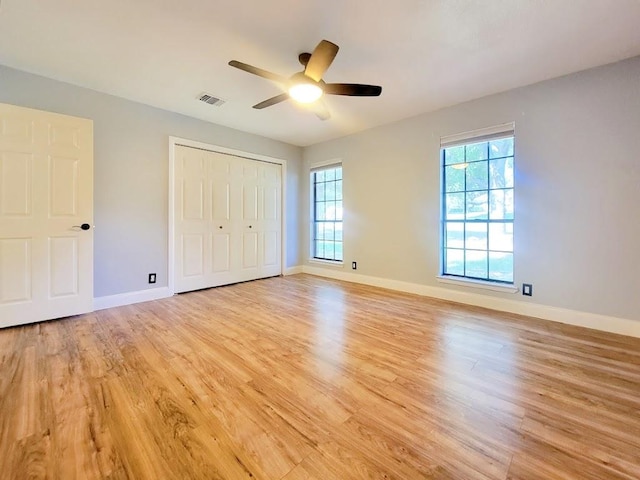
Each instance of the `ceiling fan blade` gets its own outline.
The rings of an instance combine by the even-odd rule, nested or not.
[[[262,109],[276,104],[284,101],[288,99],[289,97],[288,93],[284,93],[268,99],[253,106],[254,109]]]
[[[314,50],[309,59],[304,72],[305,75],[316,81],[320,81],[322,77],[333,61],[339,49],[339,47],[335,44],[326,40],[322,40]]]
[[[304,104],[304,107],[313,113],[321,120],[328,120],[331,116],[330,112],[325,102],[321,99],[317,101],[309,104]]]
[[[332,83],[324,85],[324,93],[326,94],[352,96],[379,96],[383,88],[379,86],[360,84]]]
[[[287,82],[287,78],[277,74],[238,61],[233,60],[228,63],[231,66],[255,75],[283,84]]]

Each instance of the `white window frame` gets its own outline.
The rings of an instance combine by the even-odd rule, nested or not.
[[[343,247],[343,260],[334,260],[319,258],[315,258],[315,225],[316,221],[315,216],[315,190],[314,173],[323,170],[327,170],[332,168],[343,167],[342,159],[333,159],[325,161],[314,163],[309,170],[309,192],[310,206],[309,213],[310,217],[309,238],[309,262],[328,266],[341,267],[344,265],[344,236],[341,242]],[[344,230],[344,215],[341,223]],[[343,181],[344,179],[344,168],[343,171]]]
[[[440,143],[439,167],[441,176],[440,197],[441,204],[440,235],[439,253],[440,265],[439,273],[437,280],[443,283],[461,285],[497,291],[513,293],[518,291],[515,285],[515,250],[514,255],[513,282],[506,282],[445,274],[444,256],[445,246],[445,221],[444,202],[445,196],[443,150],[448,148],[504,138],[513,137],[515,146],[515,123],[512,122],[485,128],[442,137]],[[512,224],[515,225],[515,211]]]

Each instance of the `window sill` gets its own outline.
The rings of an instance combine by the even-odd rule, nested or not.
[[[308,259],[308,263],[315,264],[337,268],[343,268],[345,262],[341,261],[322,260],[320,259],[319,259],[312,258]]]
[[[484,289],[498,292],[509,293],[518,293],[518,288],[513,284],[505,284],[479,280],[465,279],[443,275],[436,278],[437,282],[468,287]]]

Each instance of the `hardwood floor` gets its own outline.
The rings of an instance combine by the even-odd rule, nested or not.
[[[190,293],[159,301],[106,310],[79,317],[0,331],[0,479],[13,479],[309,479],[546,479],[640,479],[640,340],[300,274]]]

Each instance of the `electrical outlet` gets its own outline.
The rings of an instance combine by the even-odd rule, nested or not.
[[[523,282],[522,289],[522,295],[527,296],[532,296],[532,293],[533,289],[532,284],[524,284]]]
[[[150,273],[148,276],[148,283],[151,284],[155,284],[156,282],[156,273]]]
[[[357,269],[357,263],[358,262],[354,261],[352,263],[352,269],[355,270]]]

